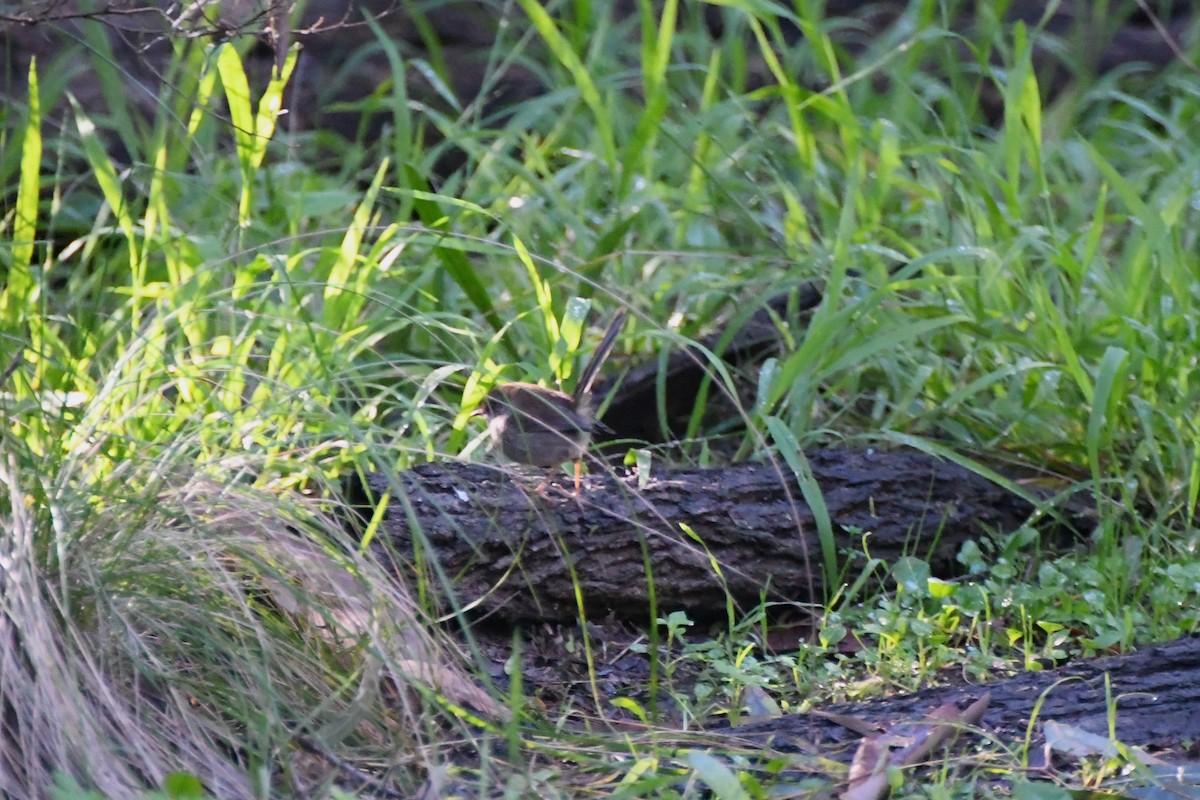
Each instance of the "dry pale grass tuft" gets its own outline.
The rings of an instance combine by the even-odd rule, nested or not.
[[[193,477],[139,497],[136,487],[153,485],[152,471],[117,470],[126,497],[98,496],[95,487],[40,486],[10,458],[0,467],[13,514],[3,527],[0,696],[3,706],[3,738],[0,742],[0,794],[15,798],[44,795],[59,773],[112,797],[131,797],[180,770],[197,775],[215,797],[254,797],[265,783],[283,794],[318,795],[334,784],[355,790],[384,773],[377,788],[409,794],[443,764],[436,742],[457,723],[449,708],[466,705],[486,714],[499,713],[490,697],[476,686],[445,644],[435,639],[402,586],[354,548],[333,516],[300,499]],[[49,499],[44,508],[28,499],[40,495]]]

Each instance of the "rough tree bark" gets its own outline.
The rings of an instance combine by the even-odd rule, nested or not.
[[[681,609],[701,620],[724,613],[727,596],[744,609],[765,599],[806,602],[822,598],[824,583],[816,519],[796,479],[781,465],[750,463],[715,469],[658,470],[640,487],[636,476],[589,476],[579,499],[571,497],[563,480],[540,495],[533,490],[541,476],[512,479],[511,472],[472,463],[427,464],[399,475],[393,487],[379,474],[370,480],[373,491],[393,494],[383,533],[391,556],[403,570],[425,570],[433,578],[431,554],[451,583],[456,602],[508,620],[563,620],[576,618],[580,602],[590,618],[608,615],[645,623],[651,612],[649,566],[658,614]],[[905,554],[923,558],[944,575],[964,541],[993,531],[1012,532],[1034,515],[1035,506],[962,467],[916,452],[820,450],[807,457],[832,525],[841,563],[851,558],[850,581],[872,556],[886,565]]]
[[[1116,708],[1116,736],[1125,744],[1170,747],[1200,739],[1200,638],[1188,637],[1123,655],[1084,660],[1057,669],[1023,673],[985,685],[936,687],[905,695],[822,708],[819,713],[798,714],[730,729],[726,732],[788,752],[815,746],[824,755],[848,760],[859,735],[838,724],[834,715],[848,715],[882,725],[916,722],[942,703],[956,701],[961,706],[990,692],[990,703],[982,725],[998,738],[1014,744],[1023,741],[1030,719],[1036,714],[1039,734],[1043,722],[1051,720],[1102,736],[1108,736],[1110,703]]]

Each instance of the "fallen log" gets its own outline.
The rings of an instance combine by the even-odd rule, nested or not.
[[[918,721],[931,710],[951,701],[962,707],[988,693],[991,698],[981,726],[1003,743],[1018,746],[1024,741],[1031,719],[1035,722],[1034,746],[1042,742],[1040,735],[1044,722],[1051,721],[1102,736],[1109,735],[1110,715],[1114,713],[1116,738],[1128,745],[1170,748],[1200,739],[1200,637],[1186,637],[1126,654],[1077,661],[1056,669],[1027,672],[982,685],[932,687],[909,694],[825,707],[816,712],[793,714],[768,721],[726,729],[726,733],[786,752],[811,752],[814,747],[824,755],[848,761],[860,735],[842,724],[848,716],[883,728]]]
[[[716,469],[657,469],[649,476],[606,474],[588,476],[578,499],[561,479],[541,493],[534,490],[544,474],[514,478],[514,470],[467,463],[435,463],[404,471],[391,481],[379,474],[368,481],[373,492],[392,497],[378,539],[407,579],[441,580],[448,610],[467,607],[511,621],[575,619],[581,610],[590,618],[605,616],[645,623],[672,610],[685,610],[694,620],[723,615],[728,600],[746,610],[765,600],[820,603],[826,591],[816,519],[795,477],[781,465],[748,462]],[[1037,513],[1034,505],[961,466],[920,453],[832,449],[810,452],[808,461],[833,529],[845,580],[852,580],[870,557],[888,565],[904,554],[926,559],[936,574],[949,575],[962,544],[972,538],[1015,530]]]

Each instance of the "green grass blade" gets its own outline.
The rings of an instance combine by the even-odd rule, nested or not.
[[[248,164],[255,150],[254,134],[255,130],[254,116],[251,104],[249,84],[237,48],[226,42],[219,47],[215,61],[228,107],[239,159]]]
[[[84,147],[85,156],[103,196],[117,218],[118,226],[126,240],[131,277],[131,287],[136,298],[145,290],[145,274],[141,271],[142,264],[135,229],[135,220],[124,197],[119,176],[98,135],[95,125],[79,103],[72,95],[68,95],[73,110],[77,128]],[[133,313],[137,315],[136,300]]]
[[[1032,61],[1033,43],[1023,22],[1019,22],[1015,28],[1013,61],[1005,90],[1003,144],[1005,160],[1005,196],[1011,213],[1021,204],[1022,167],[1027,161],[1032,167],[1040,189],[1045,189],[1045,180],[1041,155],[1042,128],[1040,95]]]
[[[35,58],[30,63],[28,79],[29,109],[23,135],[19,179],[13,223],[11,256],[12,260],[4,289],[0,293],[0,316],[8,330],[15,330],[28,311],[28,306],[33,300],[34,284],[30,267],[32,260],[37,229],[42,150],[40,98]]]
[[[656,22],[650,0],[641,0],[643,36],[642,59],[643,88],[645,96],[645,109],[623,154],[621,175],[617,197],[626,197],[634,178],[646,170],[644,161],[650,153],[669,104],[669,98],[666,71],[670,60],[672,40],[677,24],[678,0],[669,0],[662,4],[661,18]]]
[[[133,99],[134,94],[129,89],[131,79],[121,64],[121,58],[115,53],[106,25],[90,20],[79,25],[82,38],[88,47],[92,69],[90,74],[100,88],[108,114],[107,123],[116,131],[121,143],[134,160],[140,160],[144,153],[142,147],[144,138],[139,123],[144,117],[135,106]]]
[[[239,224],[243,229],[250,224],[252,192],[256,176],[264,158],[267,146],[273,135],[282,104],[282,94],[296,62],[299,46],[294,46],[288,54],[281,72],[273,74],[259,101],[256,113],[252,107],[249,85],[241,57],[235,47],[227,43],[218,50],[216,61],[229,110],[242,177],[242,189],[239,199]]]
[[[505,325],[496,312],[488,288],[480,278],[467,256],[460,250],[438,245],[433,249],[443,267],[480,313],[484,314],[492,328],[498,331]],[[413,191],[414,208],[422,222],[431,230],[444,231],[447,226],[447,217],[438,203],[437,196],[430,192],[424,177],[411,165],[405,164],[404,168]]]
[[[608,164],[615,168],[618,162],[616,141],[611,120],[612,114],[603,101],[599,90],[590,73],[556,25],[552,17],[537,0],[517,0],[553,54],[571,75],[582,100],[592,112],[604,157]]]
[[[419,143],[414,140],[415,125],[410,107],[405,70],[405,61],[394,39],[383,28],[372,14],[364,8],[362,13],[388,62],[393,81],[393,90],[389,95],[389,106],[392,121],[391,156],[393,161],[400,165],[416,165],[417,160],[415,156]],[[399,217],[405,218],[411,215],[411,206],[407,204],[398,213]],[[407,174],[402,168],[399,172],[399,178],[406,179]]]
[[[990,481],[1016,496],[1022,498],[1032,506],[1039,507],[1043,502],[1033,493],[1014,480],[1004,476],[995,470],[943,444],[919,436],[915,436],[895,431],[883,431],[877,436],[879,440],[912,448],[928,455],[939,457],[956,464]]]
[[[389,169],[389,161],[385,158],[377,169],[374,178],[355,211],[353,218],[344,235],[324,290],[324,307],[325,323],[330,330],[345,330],[354,325],[366,301],[364,294],[352,286],[355,271],[360,268],[359,253],[366,232],[370,224],[379,192]]]
[[[1142,192],[1128,179],[1089,141],[1083,140],[1079,142],[1122,202],[1137,221],[1146,238],[1151,242],[1165,245],[1171,241],[1160,213],[1152,208],[1145,200]]]
[[[1195,521],[1197,505],[1200,500],[1200,436],[1197,436],[1194,442],[1188,480],[1188,484],[1186,496],[1187,523],[1189,526],[1194,525]]]
[[[190,144],[197,134],[203,121],[210,118],[209,102],[215,89],[219,70],[215,68],[209,67],[203,72],[197,85],[195,102],[188,117],[187,132],[187,143]]]
[[[515,252],[518,258],[524,266],[530,283],[534,290],[537,306],[543,318],[547,335],[547,341],[552,343],[559,340],[560,334],[553,302],[553,293],[549,283],[543,279],[530,253],[522,240],[518,237],[514,237],[513,243]]]
[[[781,418],[772,415],[764,418],[764,422],[779,452],[796,478],[805,502],[809,507],[815,521],[821,547],[824,582],[827,595],[837,586],[838,569],[837,560],[837,545],[830,516],[820,487],[816,482],[810,466],[793,432]]]
[[[1123,381],[1126,376],[1129,352],[1119,347],[1108,347],[1104,353],[1096,379],[1087,425],[1086,443],[1089,465],[1098,488],[1101,482],[1100,448],[1111,440],[1111,430],[1118,417],[1114,412],[1125,396]]]
[[[253,171],[251,165],[255,148],[255,120],[251,106],[249,86],[239,54],[232,44],[226,43],[219,47],[216,58],[217,67],[229,112],[242,178],[238,215],[240,227],[245,228],[250,224],[250,218]]]
[[[273,136],[283,104],[283,94],[295,66],[299,52],[299,45],[293,45],[287,54],[281,71],[272,70],[272,76],[259,99],[255,119],[253,146],[250,164],[253,172],[257,173],[263,162],[267,147]]]
[[[757,17],[752,16],[748,20],[764,61],[778,85],[778,90],[784,102],[796,151],[801,168],[811,172],[817,170],[817,141],[816,134],[803,115],[803,109],[815,97],[797,86],[777,55],[764,27]]]

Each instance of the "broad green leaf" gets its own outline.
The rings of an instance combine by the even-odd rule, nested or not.
[[[741,784],[736,774],[722,761],[707,751],[692,750],[687,753],[686,760],[697,776],[720,800],[751,800],[750,795]]]

